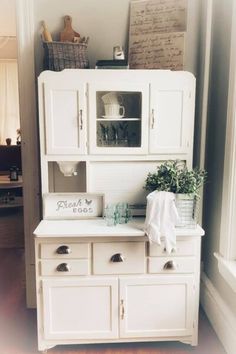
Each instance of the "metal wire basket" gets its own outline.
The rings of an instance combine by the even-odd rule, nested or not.
[[[176,225],[177,227],[194,228],[197,226],[199,211],[199,203],[198,199],[194,196],[189,195],[185,194],[176,194],[176,198],[175,200],[176,206],[179,216],[179,220],[177,224]]]
[[[44,61],[44,68],[49,70],[56,71],[60,71],[67,68],[89,68],[89,63],[87,49],[87,43],[81,43],[61,42],[55,41],[51,42],[47,42],[43,41],[43,45],[45,54]]]

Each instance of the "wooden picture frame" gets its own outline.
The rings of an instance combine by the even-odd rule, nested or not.
[[[49,193],[43,195],[43,203],[44,207],[43,212],[43,219],[49,220],[68,219],[91,219],[101,217],[103,217],[104,205],[104,194],[84,193]]]

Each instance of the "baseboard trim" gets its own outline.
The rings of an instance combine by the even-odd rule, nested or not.
[[[200,298],[201,304],[211,324],[223,345],[227,353],[228,354],[236,354],[236,335],[235,337],[236,329],[236,319],[230,310],[228,306],[222,298],[212,283],[205,273],[202,273],[201,278],[201,287]]]

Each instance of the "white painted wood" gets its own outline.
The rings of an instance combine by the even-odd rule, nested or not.
[[[131,236],[122,236],[112,239],[116,228],[106,227],[111,230],[106,242],[103,235],[98,241],[96,236],[86,236],[86,231],[83,236],[78,236],[74,239],[68,236],[52,238],[45,228],[45,236],[36,237],[36,256],[38,331],[39,348],[49,348],[58,344],[109,342],[121,342],[127,339],[134,341],[139,340],[182,340],[193,345],[197,344],[198,289],[200,258],[200,236],[195,236],[199,246],[196,251],[196,258],[190,257],[171,256],[178,260],[193,258],[195,266],[191,268],[191,273],[185,275],[168,273],[156,275],[147,274],[147,268],[140,265],[144,257],[144,265],[148,258],[146,254],[146,245],[141,235],[139,242],[137,235],[133,240],[131,226],[129,228]],[[84,295],[87,303],[84,310],[88,315],[92,310],[92,315],[88,317],[99,322],[96,316],[111,316],[111,328],[120,325],[120,333],[118,337],[118,330],[97,333],[97,329],[82,331],[83,324],[76,320],[80,306],[77,301]],[[86,244],[91,244],[92,258],[68,258],[58,259],[53,250],[62,245],[78,246],[80,242],[86,252]],[[106,257],[114,252],[121,252],[129,266],[114,272],[118,276],[110,278],[106,272],[110,267],[110,261]],[[55,266],[66,262],[71,269],[76,265],[75,273],[68,272],[55,275]],[[166,326],[167,320],[156,313],[162,305],[160,312],[164,317],[165,309],[168,309],[168,319],[171,313],[169,305],[169,300],[174,308],[173,317]],[[87,300],[87,287],[89,287],[89,298],[98,296],[98,312],[93,306],[89,307]],[[76,273],[76,269],[81,271],[81,264],[87,264],[90,276],[82,277],[80,272]],[[94,265],[103,269],[103,273],[99,277],[93,274]],[[127,315],[132,319],[128,323],[128,327],[123,323],[121,318],[124,308],[125,314],[125,321],[127,321]],[[112,280],[117,284],[113,290],[108,291],[106,285]],[[42,259],[42,246],[45,250],[43,255],[52,254],[51,258]],[[132,275],[132,266],[129,262],[133,263],[135,271],[140,268],[139,274]],[[188,229],[189,236],[193,242],[194,229]],[[114,302],[107,297],[108,292],[113,297]],[[117,282],[119,277],[121,279],[120,291]],[[75,228],[80,230],[79,224],[86,220],[81,220]],[[69,301],[69,312],[64,311]],[[131,309],[134,301],[136,313]],[[64,307],[62,317],[60,310],[60,306]],[[135,327],[137,322],[139,326],[143,325],[142,329]],[[176,241],[184,242],[183,236]],[[93,220],[95,225],[99,224],[98,220]],[[123,300],[123,305],[117,301]],[[123,287],[123,280],[127,286]],[[197,234],[201,234],[200,228]],[[163,257],[151,257],[161,259]],[[43,281],[43,289],[40,288]],[[129,296],[126,300],[123,296]],[[156,307],[152,306],[154,301]],[[185,320],[185,327],[182,325]],[[85,333],[84,338],[81,332]],[[134,226],[134,236],[136,231]],[[188,312],[183,314],[183,310]],[[85,255],[84,251],[81,256]],[[129,327],[135,325],[134,328]]]
[[[150,124],[150,141],[149,143],[150,153],[188,153],[188,151],[192,151],[192,137],[194,112],[195,84],[195,80],[183,75],[183,77],[175,80],[159,80],[151,83],[151,101]]]
[[[196,241],[192,239],[193,240],[178,240],[176,247],[172,250],[171,255],[176,256],[192,256],[196,254],[197,252]],[[166,256],[167,254],[164,244],[160,245],[154,244],[150,244],[149,247],[149,256],[155,257],[156,256]]]
[[[38,335],[38,348],[42,350],[60,344],[95,343],[151,340],[177,340],[184,341],[193,345],[197,344],[198,291],[200,258],[200,237],[205,233],[199,226],[194,229],[175,228],[178,242],[182,242],[174,255],[162,257],[163,247],[158,248],[154,247],[149,252],[157,257],[148,257],[148,239],[144,231],[144,218],[134,218],[130,223],[107,227],[105,219],[99,218],[94,220],[42,220],[35,231]],[[157,164],[169,159],[182,159],[190,168],[192,163],[195,80],[191,74],[183,72],[136,70],[69,70],[58,73],[45,71],[39,77],[39,102],[42,184],[42,192],[75,193],[82,187],[86,193],[105,193],[106,203],[127,201],[131,204],[145,203],[146,193],[143,188],[148,172],[155,170]],[[103,147],[97,139],[97,130],[102,123],[111,125],[126,124],[129,119],[129,124],[141,125],[141,147]],[[70,122],[81,107],[89,106],[85,116],[86,128],[80,145],[75,145],[77,130],[73,131],[69,140],[69,128],[65,145],[62,140],[63,128],[68,126],[64,119],[65,114],[63,103],[64,93]],[[126,112],[125,116],[119,119],[106,117],[101,98],[105,94],[113,91],[121,93]],[[83,165],[81,174],[76,178],[63,176],[57,167],[59,161],[80,161]],[[151,107],[156,108],[156,100],[160,92],[162,97],[160,101],[162,112],[161,131],[157,130],[151,137]],[[180,264],[177,272],[159,270],[169,259],[174,260]],[[54,250],[63,245],[68,245],[72,251],[67,255],[57,255]],[[57,272],[56,267],[62,263],[67,263],[70,272]],[[111,257],[119,252],[123,258],[124,262],[111,262]],[[175,124],[171,124],[171,114],[176,113]],[[132,100],[139,106],[130,111]],[[170,127],[175,134],[166,136]],[[148,259],[151,263],[147,269]],[[158,272],[154,275],[148,271]],[[78,147],[82,149],[80,154]]]
[[[200,168],[204,169],[205,165],[205,154],[206,142],[207,122],[208,108],[209,86],[211,56],[212,42],[211,44],[212,34],[212,13],[213,11],[212,0],[200,0],[201,4],[201,20],[200,31],[201,29],[200,38],[200,51],[199,62],[198,85],[196,101],[196,111],[195,128],[197,132],[195,135],[195,148],[194,153],[195,157],[195,161],[194,165]]]
[[[121,239],[124,237],[145,237],[144,226],[144,218],[137,217],[132,219],[130,223],[124,224],[118,224],[114,227],[108,227],[104,219],[100,218],[92,220],[42,220],[34,232],[35,238],[43,238],[48,237],[55,242],[54,238],[66,237],[67,240],[70,236],[75,238],[80,237],[90,237],[94,239],[104,237],[106,238],[111,237],[120,237]],[[199,225],[195,228],[175,228],[177,238],[178,237],[182,237],[187,238],[196,237],[198,238],[204,235],[204,231]],[[147,237],[144,239],[147,241]]]
[[[133,274],[144,273],[146,269],[145,250],[145,242],[109,242],[105,243],[93,243],[93,274]],[[111,259],[112,256],[119,253],[124,260],[121,262],[112,262]]]
[[[223,190],[222,197],[221,227],[220,234],[220,254],[227,260],[235,260],[236,256],[236,242],[235,238],[236,218],[236,187],[235,183],[236,173],[236,166],[235,162],[236,158],[236,64],[236,3],[233,2],[232,26],[231,35],[230,62],[228,97],[227,117],[225,150],[224,165]]]
[[[51,260],[45,260],[41,261],[40,267],[41,269],[41,275],[44,276],[62,276],[62,275],[66,277],[71,276],[75,276],[88,275],[89,273],[89,267],[90,265],[88,259],[72,260],[70,259],[65,261],[53,260],[49,259]],[[58,267],[63,264],[66,264],[68,268],[68,271],[58,271]]]
[[[79,258],[89,258],[90,254],[90,245],[87,243],[81,243],[83,242],[75,243],[65,242],[65,244],[58,244],[58,242],[56,243],[42,243],[40,246],[40,258],[45,259],[56,258],[61,259],[74,258],[78,259]],[[68,250],[69,254],[62,254],[58,253],[61,246],[66,246]]]
[[[44,89],[45,111],[46,141],[46,150],[47,154],[86,154],[86,104],[85,97],[86,87],[85,83],[75,80],[68,82],[63,82],[56,80],[52,82],[44,82]]]
[[[177,257],[169,256],[171,257],[165,256],[167,257],[150,257],[148,261],[148,272],[150,273],[171,274],[192,273],[194,272],[196,262],[194,257]],[[169,262],[172,262],[173,265],[173,269],[165,269],[165,265]]]
[[[191,335],[193,328],[193,306],[194,302],[193,283],[193,276],[183,276],[169,277],[164,277],[120,278],[120,301],[123,300],[124,308],[124,315],[122,319],[122,310],[120,316],[120,336],[133,338],[138,337],[166,336]]]
[[[45,339],[77,339],[94,338],[114,338],[118,337],[118,321],[117,317],[118,289],[118,281],[114,278],[91,278],[71,280],[54,280],[42,280],[44,308],[44,333]]]
[[[209,320],[226,351],[229,354],[234,354],[236,351],[236,339],[235,335],[236,331],[236,319],[228,305],[222,298],[210,280],[205,273],[202,273],[201,278],[201,304]]]
[[[21,144],[22,154],[23,183],[24,213],[25,252],[26,272],[27,305],[34,308],[35,302],[34,283],[35,283],[33,267],[34,263],[34,256],[33,231],[40,219],[40,203],[39,199],[40,193],[39,184],[38,151],[38,138],[36,112],[35,78],[34,61],[34,7],[34,3],[30,0],[16,0],[16,16],[18,59],[19,91],[20,120],[22,132],[22,142]]]
[[[218,269],[221,275],[224,279],[230,286],[235,293],[236,293],[236,261],[234,260],[228,260],[221,256],[217,253],[214,253],[214,255],[217,259],[218,263]]]
[[[99,162],[91,162],[89,168],[89,175],[88,188],[90,192],[98,191],[97,192],[103,191],[106,196],[106,204],[111,203],[115,203],[123,201],[132,204],[146,204],[146,197],[148,193],[143,187],[146,179],[149,172],[155,172],[156,168],[160,161],[132,161],[114,162],[116,161],[108,162],[101,161]],[[132,165],[132,174],[131,171],[131,163]]]

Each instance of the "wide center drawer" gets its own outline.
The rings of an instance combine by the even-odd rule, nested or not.
[[[42,243],[40,246],[40,255],[42,259],[59,258],[59,259],[64,258],[89,258],[89,244],[87,243]]]
[[[93,274],[131,274],[146,273],[145,247],[145,242],[110,242],[106,243],[100,242],[102,243],[93,243]]]

